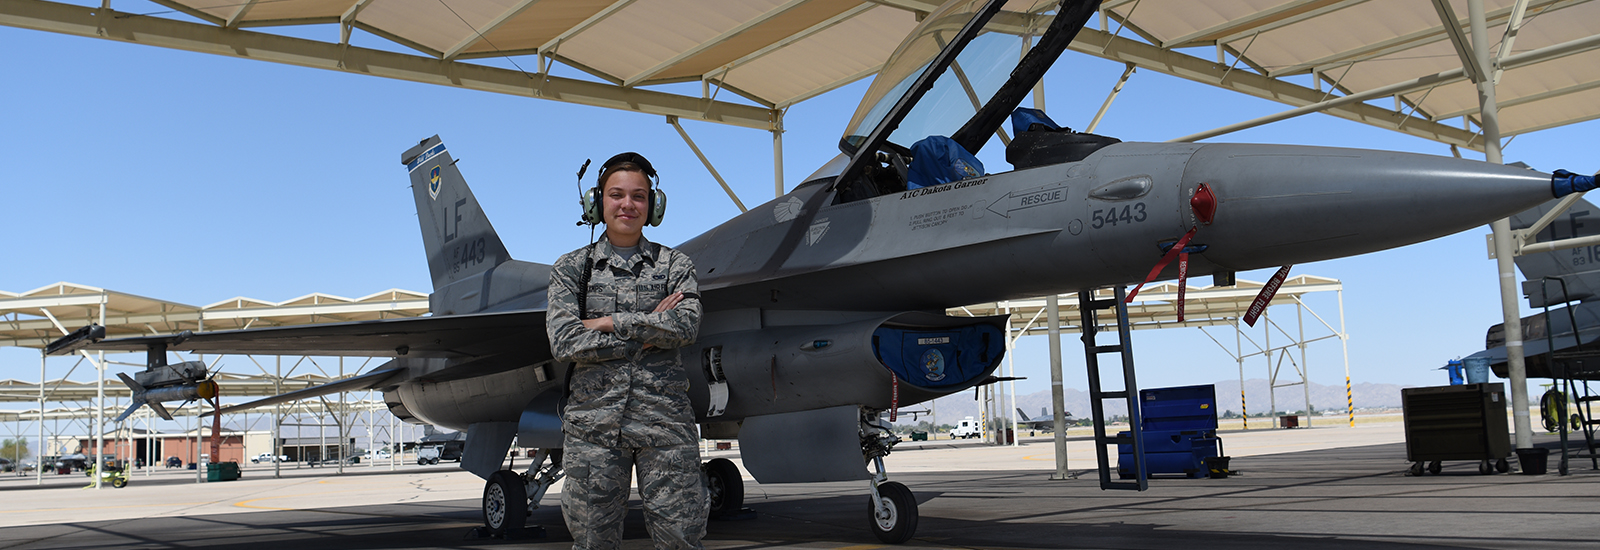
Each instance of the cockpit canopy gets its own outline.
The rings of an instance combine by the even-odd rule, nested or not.
[[[851,157],[836,184],[840,191],[834,202],[847,202],[903,190],[981,176],[986,172],[974,155],[995,133],[1008,143],[1007,158],[1016,168],[1079,160],[1087,153],[1117,140],[1106,138],[1084,140],[1069,128],[1035,124],[1028,127],[1047,134],[1021,140],[1026,150],[1010,151],[1013,140],[1000,125],[1033,87],[1091,15],[1097,2],[1086,0],[1009,0],[997,9],[982,0],[951,0],[928,14],[889,59],[868,90],[840,142],[840,150]],[[1071,148],[1058,147],[1063,140],[1075,142]],[[1057,153],[1070,150],[1074,158],[1064,158]]]

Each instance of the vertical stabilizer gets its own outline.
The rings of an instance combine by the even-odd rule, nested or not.
[[[510,255],[490,223],[439,137],[433,136],[404,152],[401,160],[409,173],[431,276],[436,291],[456,282],[479,275],[510,259]]]
[[[1566,285],[1567,299],[1588,301],[1595,299],[1600,291],[1600,246],[1584,246],[1575,248],[1518,256],[1513,260],[1524,276],[1523,293],[1528,299],[1530,307],[1539,308],[1545,304],[1543,287],[1548,286],[1549,301],[1554,305],[1563,301],[1561,284],[1553,281],[1544,286],[1542,279],[1546,277],[1560,278]],[[1596,235],[1600,235],[1600,213],[1593,204],[1584,199],[1579,199],[1570,208],[1537,234],[1537,243]],[[1529,228],[1558,203],[1554,200],[1514,216],[1511,219],[1513,229]]]

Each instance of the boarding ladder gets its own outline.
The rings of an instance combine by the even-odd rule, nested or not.
[[[1095,299],[1095,290],[1080,291],[1078,298],[1082,339],[1085,350],[1100,485],[1102,489],[1136,490],[1143,491],[1147,489],[1147,471],[1141,434],[1141,419],[1131,345],[1131,334],[1124,287],[1116,285],[1111,300]],[[1126,406],[1129,422],[1128,437],[1107,437],[1104,400],[1122,399]],[[1104,391],[1101,386],[1100,355],[1119,354],[1123,373],[1124,388],[1117,391]],[[1109,454],[1119,443],[1131,445],[1133,450],[1132,481],[1113,481]],[[1096,335],[1101,331],[1096,317],[1099,310],[1116,309],[1118,343],[1111,345],[1098,345]]]
[[[1593,403],[1600,402],[1600,395],[1593,394],[1589,385],[1589,380],[1600,374],[1600,351],[1584,349],[1573,310],[1574,305],[1568,296],[1565,280],[1558,277],[1546,277],[1541,280],[1543,299],[1544,330],[1550,355],[1550,372],[1557,389],[1571,398],[1576,409],[1577,426],[1569,426],[1569,418],[1564,400],[1557,415],[1562,454],[1558,468],[1560,475],[1568,475],[1570,459],[1590,458],[1592,468],[1600,469],[1600,453],[1595,452],[1600,448],[1595,439],[1595,427],[1600,425],[1600,420],[1595,419],[1592,411]],[[1551,280],[1560,283],[1563,298],[1574,340],[1573,352],[1555,352],[1554,330],[1549,318],[1550,300],[1547,285]],[[1580,452],[1575,452],[1568,439],[1568,429],[1583,431],[1585,440]]]

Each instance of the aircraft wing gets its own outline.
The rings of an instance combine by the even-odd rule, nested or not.
[[[144,351],[155,345],[165,345],[168,350],[221,354],[301,355],[379,357],[471,357],[490,354],[507,349],[510,343],[541,341],[545,340],[545,310],[525,310],[521,311],[377,320],[319,325],[250,329],[104,340],[86,345],[86,349],[112,351]]]

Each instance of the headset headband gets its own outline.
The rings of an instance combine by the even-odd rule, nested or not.
[[[603,183],[615,167],[625,163],[635,164],[648,178],[658,179],[657,174],[650,162],[643,156],[635,152],[625,152],[613,156],[603,163],[601,169],[597,175],[597,185]]]

